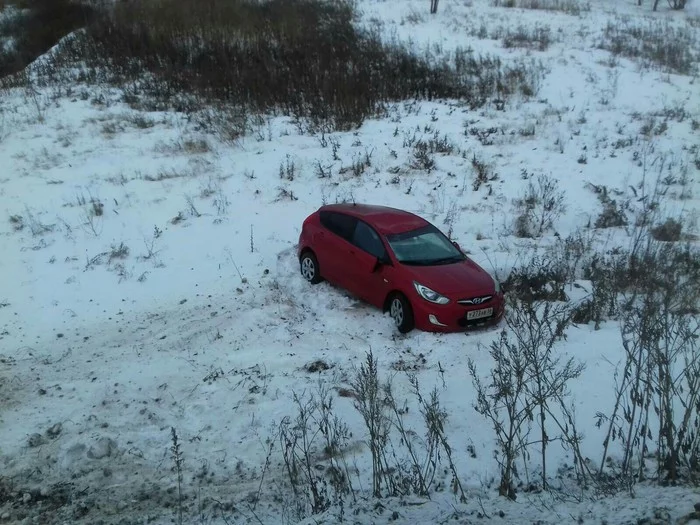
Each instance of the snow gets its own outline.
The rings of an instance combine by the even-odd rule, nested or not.
[[[335,411],[352,429],[353,458],[364,492],[345,517],[355,523],[470,523],[485,515],[495,523],[541,522],[634,523],[664,507],[673,521],[690,512],[700,496],[696,489],[643,484],[603,499],[578,494],[564,475],[560,495],[521,493],[515,502],[498,497],[493,429],[473,408],[475,393],[466,364],[470,358],[483,378],[493,364],[486,347],[500,334],[498,328],[459,334],[396,333],[388,317],[324,283],[312,288],[299,277],[294,250],[302,220],[326,201],[350,200],[395,206],[421,214],[445,230],[452,219],[455,238],[479,264],[503,276],[525,254],[555,242],[554,231],[534,243],[509,235],[514,202],[528,182],[521,174],[552,176],[565,192],[566,212],[555,226],[561,238],[587,225],[601,210],[587,183],[608,185],[627,196],[643,175],[637,161],[666,154],[668,163],[687,168],[688,184],[669,187],[668,212],[697,220],[700,177],[689,148],[699,142],[690,120],[700,118],[700,94],[696,78],[662,72],[622,58],[611,68],[609,53],[593,47],[606,20],[622,16],[646,20],[651,7],[595,1],[580,15],[493,7],[489,1],[443,2],[432,18],[424,1],[359,2],[363,20],[396,40],[445,52],[458,47],[540,61],[546,71],[537,100],[510,100],[502,112],[490,106],[474,113],[456,101],[407,102],[394,105],[385,119],[368,120],[357,131],[327,135],[339,143],[338,162],[317,136],[302,133],[291,119],[270,116],[260,130],[231,145],[199,132],[181,114],[134,112],[110,89],[73,85],[71,94],[42,87],[35,98],[23,90],[8,90],[0,100],[0,265],[0,475],[17,487],[70,488],[72,504],[88,507],[86,516],[60,517],[65,522],[171,522],[176,519],[176,475],[171,472],[171,427],[176,429],[183,453],[189,522],[284,523],[292,500],[275,492],[285,474],[278,449],[264,478],[263,500],[253,507],[248,496],[257,493],[270,440],[284,417],[296,414],[291,393],[316,392],[320,381],[331,389],[344,388],[371,348],[383,373],[418,414],[403,368],[414,369],[425,393],[436,386],[449,416],[447,432],[468,501],[462,504],[448,489],[427,499],[374,501],[369,496],[371,466],[364,428],[350,398],[334,397]],[[599,331],[590,326],[572,327],[556,352],[585,362],[585,373],[569,385],[584,436],[583,453],[594,460],[600,457],[605,432],[594,425],[596,413],[611,409],[613,372],[622,355],[617,324],[605,323]],[[503,49],[499,40],[473,36],[482,23],[492,32],[504,27],[550,25],[554,42],[546,52]],[[412,150],[403,146],[405,138],[430,136],[445,135],[465,154],[436,155],[437,168],[429,173],[411,169]],[[649,140],[638,135],[645,117],[680,106],[690,115]],[[499,179],[473,192],[470,160],[475,155],[487,163]],[[493,146],[484,146],[464,131],[468,127],[504,129]],[[693,0],[682,14],[663,9],[652,17],[679,23],[698,13]],[[372,164],[361,178],[338,171],[370,152]],[[595,236],[600,247],[626,242],[624,232],[601,231]],[[0,519],[21,522],[21,509],[0,500]],[[310,374],[303,367],[318,359],[330,364],[329,370]],[[321,180],[314,173],[316,162],[331,166],[333,177]],[[307,523],[337,523],[337,508]],[[549,475],[572,461],[561,449]],[[203,500],[221,502],[220,510],[197,510]],[[294,164],[294,177],[280,178],[280,165]],[[122,242],[129,254],[109,258]],[[145,117],[153,126],[141,129],[134,117]],[[101,215],[93,216],[91,200],[102,204]],[[438,478],[449,487],[450,473],[439,471]],[[535,136],[521,136],[519,130],[531,125]],[[632,143],[616,149],[615,140],[629,138]],[[21,215],[24,228],[9,219]],[[107,103],[93,103],[99,93]]]

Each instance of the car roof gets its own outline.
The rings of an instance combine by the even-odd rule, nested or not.
[[[365,204],[345,203],[322,206],[318,212],[329,211],[340,212],[357,218],[363,220],[374,227],[378,231],[383,234],[390,234],[401,233],[413,230],[429,225],[428,221],[412,213],[399,209],[383,206]]]

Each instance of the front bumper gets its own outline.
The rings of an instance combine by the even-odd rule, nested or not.
[[[488,326],[496,324],[501,320],[504,314],[504,294],[498,294],[486,303],[476,306],[466,306],[452,302],[446,305],[433,304],[419,298],[412,302],[416,327],[423,331],[436,332],[461,332],[481,326]],[[493,312],[490,316],[472,320],[467,319],[467,312],[479,310],[493,307]]]

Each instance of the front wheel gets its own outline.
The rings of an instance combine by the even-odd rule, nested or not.
[[[415,323],[413,312],[410,302],[408,300],[403,294],[398,293],[393,295],[389,303],[389,312],[396,326],[400,333],[407,333],[414,329]]]
[[[308,252],[303,253],[300,259],[300,269],[302,277],[311,284],[319,284],[322,280],[319,270],[318,262],[315,256],[312,252],[306,251]]]

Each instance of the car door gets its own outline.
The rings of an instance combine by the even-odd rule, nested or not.
[[[353,246],[349,254],[350,265],[349,272],[351,280],[351,290],[354,294],[373,305],[381,307],[388,290],[388,282],[384,275],[389,268],[387,252],[381,237],[371,226],[362,220],[357,220],[351,240]]]
[[[352,247],[350,243],[355,227],[356,219],[346,214],[329,211],[324,211],[319,214],[322,227],[316,235],[314,240],[314,244],[322,275],[326,279],[335,284],[348,289],[349,279],[348,275],[350,263],[348,255]]]

